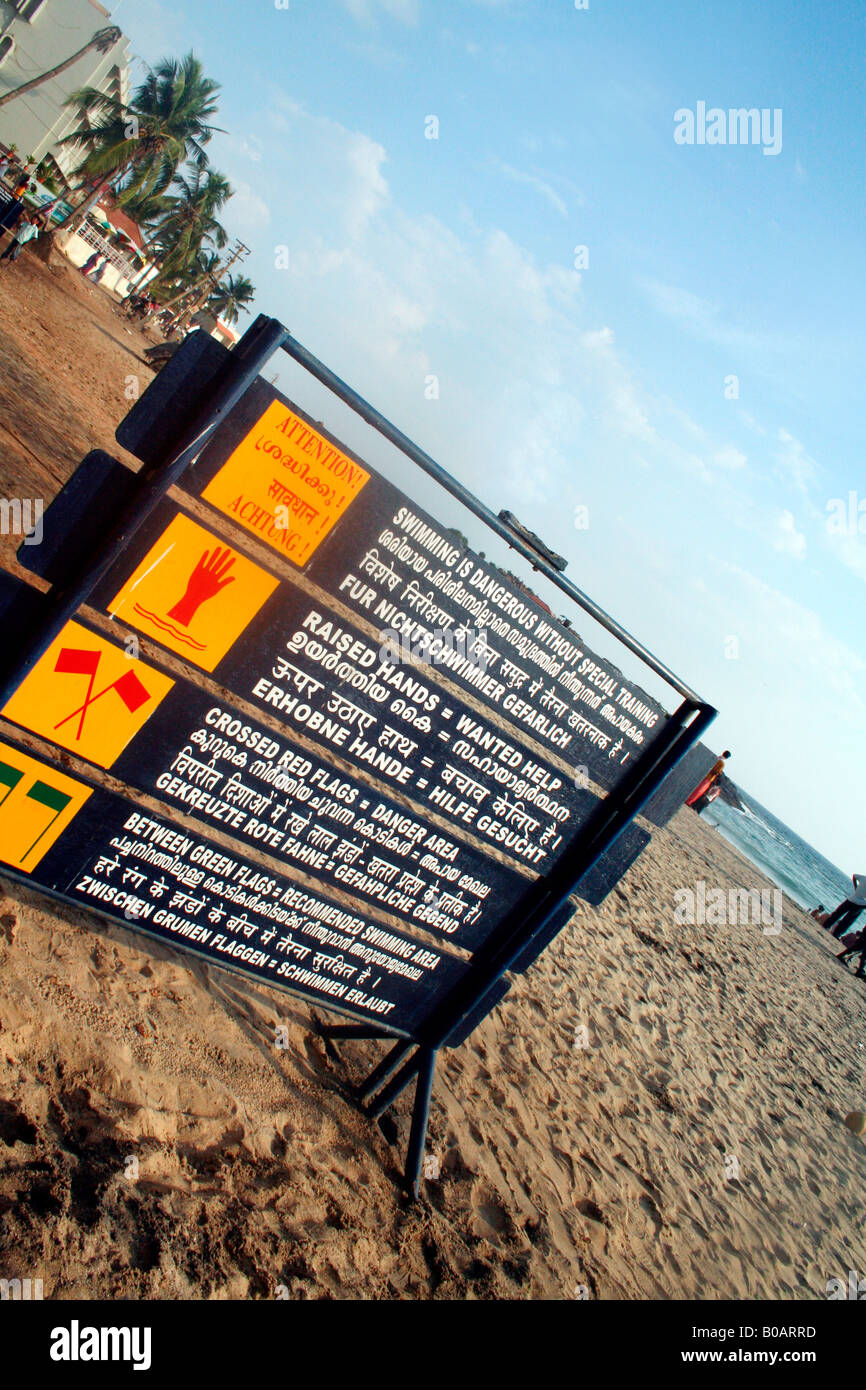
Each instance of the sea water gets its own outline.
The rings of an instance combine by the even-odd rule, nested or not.
[[[713,826],[737,849],[799,905],[809,911],[821,904],[829,911],[836,907],[852,889],[852,879],[819,853],[757,801],[736,788],[745,810],[738,811],[718,798],[701,814],[706,823]],[[851,867],[859,872],[862,865]]]

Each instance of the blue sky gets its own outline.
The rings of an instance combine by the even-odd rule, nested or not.
[[[270,0],[121,0],[113,11],[143,61],[193,48],[224,89],[211,158],[238,190],[223,219],[253,250],[245,268],[258,287],[257,310],[281,318],[306,345],[490,504],[512,510],[570,560],[567,574],[721,711],[710,742],[734,750],[731,775],[845,871],[866,871],[866,640],[866,491],[860,385],[864,358],[864,143],[862,113],[866,11],[851,0],[806,7],[770,0],[695,5],[684,0],[593,0],[581,11],[569,0],[293,0],[282,10]],[[380,440],[289,365],[279,384],[357,450],[498,561],[508,554],[480,535]],[[781,110],[782,150],[774,156],[758,145],[676,144],[675,111],[706,107]],[[863,502],[862,529],[828,530],[831,501]],[[605,655],[612,645],[587,621],[579,629]],[[576,507],[588,507],[589,527],[575,529]],[[438,401],[424,394],[431,373],[439,378]],[[639,681],[645,672],[628,657],[622,669]],[[424,138],[430,115],[438,118],[438,140]],[[575,269],[577,246],[588,247],[588,266]]]

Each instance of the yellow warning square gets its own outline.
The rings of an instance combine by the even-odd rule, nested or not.
[[[337,448],[282,403],[273,402],[202,493],[203,498],[299,566],[303,566],[368,481],[371,474]]]
[[[197,523],[181,514],[175,517],[109,605],[108,611],[129,626],[135,627],[206,671],[212,671],[276,588],[278,581]]]
[[[6,718],[104,768],[109,768],[133,737],[139,731],[175,682],[75,622],[69,622],[1,711]]]
[[[31,873],[91,795],[91,789],[58,771],[54,768],[23,753],[6,743],[0,742],[0,860],[21,872]]]

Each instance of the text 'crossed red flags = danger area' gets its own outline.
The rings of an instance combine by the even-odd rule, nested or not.
[[[203,491],[202,498],[253,533],[298,566],[303,566],[370,479],[367,470],[279,401],[274,400]]]
[[[62,631],[1,711],[4,717],[102,767],[109,768],[173,686],[173,681],[113,644],[72,621]]]
[[[88,787],[5,743],[0,742],[0,860],[23,873],[32,872],[92,793]]]
[[[204,670],[213,671],[277,586],[278,581],[236,550],[181,513],[173,519],[108,605],[110,615],[150,636]]]

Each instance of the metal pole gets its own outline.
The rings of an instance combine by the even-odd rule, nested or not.
[[[684,698],[700,704],[700,697],[624,628],[576,586],[555,570],[513,532],[486,506],[455,478],[287,332],[281,347],[297,362],[478,517],[577,604]]]
[[[355,1090],[355,1097],[360,1104],[373,1095],[384,1082],[390,1077],[404,1057],[414,1044],[410,1040],[399,1043],[391,1049],[363,1082]]]
[[[212,433],[256,379],[260,371],[288,333],[277,321],[261,317],[253,324],[216,377],[208,403],[184,433],[176,453],[168,459],[148,465],[130,476],[130,495],[117,518],[80,570],[52,589],[45,601],[44,615],[15,656],[12,671],[0,683],[0,710],[87,598],[171,486],[176,483],[192,459],[199,453]]]
[[[322,1024],[317,1029],[318,1035],[323,1038],[334,1039],[349,1038],[366,1039],[393,1040],[395,1035],[384,1031],[375,1025],[359,1024]]]
[[[418,1197],[421,1173],[428,1123],[433,1081],[437,1054],[436,1049],[425,1047],[420,1050],[420,1062],[416,1085],[404,1178],[406,1188],[413,1200]]]
[[[419,1066],[419,1058],[421,1049],[419,1049],[411,1059],[407,1061],[373,1102],[366,1112],[371,1118],[376,1119],[384,1113],[410,1082],[417,1071]]]

